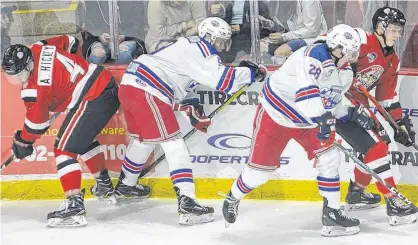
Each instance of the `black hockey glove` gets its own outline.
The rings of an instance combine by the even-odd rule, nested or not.
[[[317,134],[317,138],[322,141],[326,141],[331,139],[332,137],[332,131],[333,133],[332,127],[335,126],[336,122],[336,120],[334,116],[333,116],[331,112],[327,112],[320,117],[319,117],[314,120],[318,125],[319,127],[319,131]]]
[[[13,142],[12,148],[14,156],[18,159],[22,159],[26,157],[31,155],[33,152],[33,145],[32,147],[33,142],[28,142],[22,139],[21,138],[20,136],[22,131],[20,130],[16,132],[14,137]]]
[[[199,99],[195,98],[191,99],[187,99],[182,101],[181,105],[180,105],[176,103],[173,105],[173,110],[176,111],[185,111],[188,116],[189,116],[191,124],[194,127],[198,130],[206,133],[207,132],[207,128],[209,127],[211,123],[211,119],[206,116],[204,112],[203,107],[199,102]]]
[[[372,129],[375,125],[374,124],[374,120],[370,114],[369,110],[359,103],[356,103],[356,104],[348,108],[348,120],[355,122],[360,126],[365,129],[368,130]]]
[[[255,63],[251,61],[246,60],[242,60],[239,64],[239,67],[245,67],[255,70],[255,81],[259,82],[263,82],[267,75],[267,71],[266,67],[262,65],[258,65]]]
[[[396,142],[400,143],[405,146],[408,147],[412,146],[413,143],[415,143],[415,136],[416,134],[413,128],[413,124],[410,118],[409,119],[409,115],[405,115],[402,119],[397,121],[397,122],[401,129],[399,130],[394,129],[395,135],[394,133],[394,138]]]

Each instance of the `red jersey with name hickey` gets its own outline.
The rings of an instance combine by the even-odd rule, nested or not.
[[[34,60],[34,67],[28,81],[21,90],[21,97],[24,101],[27,110],[24,125],[21,136],[25,141],[34,141],[42,135],[50,127],[49,112],[62,112],[68,109],[77,108],[83,100],[91,101],[95,99],[100,95],[112,78],[111,73],[103,68],[94,64],[90,64],[80,56],[65,51],[59,47],[48,45],[35,44],[30,47],[33,54]]]

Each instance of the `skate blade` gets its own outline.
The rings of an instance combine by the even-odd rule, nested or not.
[[[215,217],[213,213],[211,213],[207,214],[198,215],[192,214],[180,214],[179,224],[181,225],[185,225],[190,226],[188,225],[193,225],[211,222],[215,220]]]
[[[417,219],[417,216],[414,214],[410,215],[404,216],[389,216],[389,224],[392,226],[398,226],[408,224],[416,223]]]
[[[344,205],[344,211],[346,212],[350,211],[354,211],[367,210],[379,207],[380,205],[380,203],[370,204],[359,203],[357,204],[348,204]]]
[[[119,202],[118,201],[115,195],[110,195],[112,196],[96,196],[94,197],[100,201],[103,201],[113,205],[115,205]]]
[[[48,227],[53,228],[62,228],[75,227],[79,227],[87,225],[87,221],[84,215],[77,215],[79,216],[74,216],[66,219],[58,218],[52,218],[48,219],[47,224]]]
[[[360,232],[360,228],[357,226],[351,227],[333,226],[323,226],[322,230],[321,231],[321,235],[326,237],[330,237],[345,236],[352,235],[356,234]]]
[[[119,204],[127,204],[140,202],[144,200],[149,198],[149,195],[145,196],[130,196],[118,195],[114,195],[116,200],[116,203]]]
[[[225,222],[225,228],[227,228],[233,223],[230,223],[226,221]]]

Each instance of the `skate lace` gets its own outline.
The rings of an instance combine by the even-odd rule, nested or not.
[[[236,199],[229,196],[226,196],[226,200],[228,203],[228,212],[231,213],[235,214],[236,216],[237,212],[237,207],[239,203],[239,200]]]
[[[226,198],[225,199],[228,203],[228,212],[237,215],[237,207],[239,204],[239,200],[236,199],[231,197],[226,194],[222,192],[218,192],[218,196],[219,195]]]
[[[374,198],[374,195],[372,193],[368,192],[367,192],[363,190],[362,193],[363,191],[363,195],[367,198]]]
[[[350,217],[345,215],[345,212],[341,209],[339,209],[338,212],[341,218],[345,220],[355,221],[354,220],[354,219]]]
[[[396,197],[392,199],[392,202],[394,205],[395,206],[402,209],[407,209],[411,206],[410,205],[406,203],[398,197]]]

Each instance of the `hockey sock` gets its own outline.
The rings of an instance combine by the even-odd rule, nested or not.
[[[82,175],[80,164],[77,162],[76,157],[78,155],[71,153],[62,151],[54,148],[54,152],[56,160],[57,172],[59,178],[63,189],[64,193],[67,193],[75,190],[79,190],[81,185],[81,173]]]
[[[80,157],[85,163],[92,175],[96,178],[100,177],[100,173],[105,167],[105,159],[104,155],[103,148],[98,141],[93,141],[90,145],[86,153],[82,154]]]
[[[273,171],[264,171],[257,169],[252,168],[247,165],[243,170],[239,177],[237,178],[231,187],[231,192],[234,197],[239,200],[241,199],[250,192],[254,189],[263,184],[267,182],[272,172]]]
[[[134,186],[137,182],[138,177],[144,166],[144,165],[152,151],[155,149],[155,145],[145,144],[135,139],[131,139],[123,161],[121,171],[125,174],[125,178],[122,179],[122,183],[129,186]]]
[[[318,187],[320,194],[328,200],[328,207],[335,209],[339,209],[340,207],[340,176],[330,177],[317,176]]]
[[[175,140],[169,141],[161,143],[161,147],[162,147],[165,153],[169,165],[170,177],[174,187],[178,187],[180,191],[179,195],[185,195],[193,199],[196,199],[195,192],[195,187],[193,179],[192,165],[187,147],[183,139],[177,139]]]
[[[391,171],[390,163],[387,152],[388,152],[388,148],[385,142],[381,141],[375,145],[365,154],[364,158],[364,162],[383,179],[395,188],[397,188]],[[392,194],[384,185],[379,182],[376,182],[377,189],[385,196],[392,196]],[[361,171],[365,171],[360,169],[359,169]],[[356,168],[357,170],[357,165]],[[357,182],[357,177],[356,180]]]
[[[317,163],[316,167],[318,172],[317,180],[319,192],[321,196],[325,197],[328,201],[328,207],[335,209],[340,209],[340,187],[339,166],[341,161],[341,157],[338,149],[333,148],[325,152],[324,152],[317,156]]]

